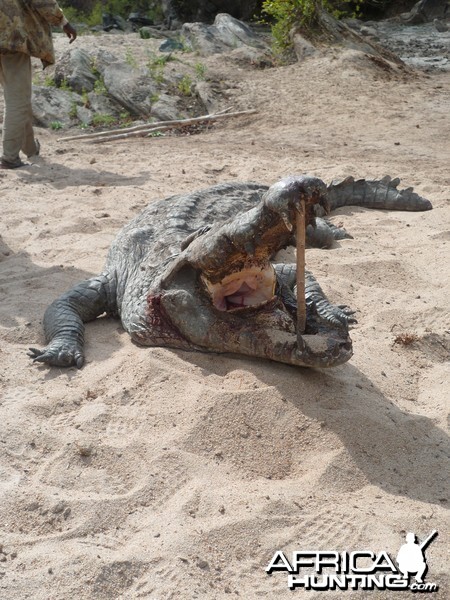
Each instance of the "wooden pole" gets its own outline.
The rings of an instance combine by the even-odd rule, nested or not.
[[[94,143],[98,143],[118,139],[124,139],[132,137],[144,137],[149,133],[157,131],[161,131],[172,128],[183,127],[203,122],[208,122],[247,115],[256,114],[258,110],[253,109],[249,110],[241,111],[231,113],[223,111],[213,114],[194,118],[155,122],[122,129],[117,129],[60,138],[56,141],[90,140]]]
[[[151,122],[147,122],[144,124],[138,125],[134,125],[117,129],[105,130],[93,133],[77,134],[77,135],[60,138],[56,141],[68,141],[82,139],[90,139],[108,135],[113,135],[117,133],[125,133],[148,129],[152,127],[166,126],[169,125],[178,124],[184,120],[179,119],[174,120],[170,120]],[[231,108],[230,107],[211,115],[205,115],[201,118],[218,116],[230,112]],[[191,118],[187,120],[191,123]],[[194,119],[197,121],[198,117]]]
[[[297,292],[297,333],[298,337],[305,332],[306,324],[305,280],[305,248],[306,226],[306,211],[305,202],[304,198],[301,202],[301,211],[297,211],[296,226],[296,270]],[[299,341],[299,346],[302,345]]]

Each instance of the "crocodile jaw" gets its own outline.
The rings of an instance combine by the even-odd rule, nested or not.
[[[261,307],[273,299],[275,295],[276,277],[274,267],[268,262],[264,264],[249,264],[242,270],[228,274],[223,279],[216,283],[211,282],[205,274],[201,274],[201,279],[211,299],[213,306],[220,311],[232,312],[254,307]]]

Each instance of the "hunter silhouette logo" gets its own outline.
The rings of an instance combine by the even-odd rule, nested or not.
[[[288,572],[288,588],[292,590],[299,588],[316,591],[341,590],[409,590],[415,592],[434,592],[439,590],[439,584],[423,582],[428,568],[424,551],[439,533],[434,529],[422,542],[417,542],[415,533],[408,533],[404,544],[399,548],[396,563],[387,551],[374,552],[369,550],[341,552],[331,550],[319,551],[293,551],[290,560],[282,550],[275,553],[265,570],[269,575],[277,571]],[[410,575],[414,575],[415,581],[410,583]]]
[[[438,533],[435,529],[422,543],[418,544],[416,541],[416,536],[413,532],[406,535],[406,543],[401,546],[397,556],[397,562],[400,570],[404,578],[409,579],[409,574],[415,574],[415,581],[421,585],[428,568],[425,557],[424,552],[425,549],[438,534]]]

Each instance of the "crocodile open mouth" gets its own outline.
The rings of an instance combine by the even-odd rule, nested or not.
[[[230,274],[224,277],[220,282],[213,284],[202,274],[202,279],[212,300],[214,307],[221,311],[234,311],[261,306],[273,299],[275,291],[276,277],[273,266],[269,263],[263,266],[249,266],[242,270]]]

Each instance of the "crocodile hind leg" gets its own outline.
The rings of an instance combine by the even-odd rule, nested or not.
[[[354,239],[343,227],[339,227],[335,225],[327,219],[317,217],[315,220],[315,226],[309,225],[306,230],[306,235],[307,247],[324,248],[331,248],[334,244],[335,241],[346,239]]]
[[[355,312],[346,305],[337,305],[331,304],[317,281],[310,271],[305,271],[305,299],[307,307],[312,310],[323,320],[335,326],[342,327],[348,330],[349,325],[356,323],[358,321],[352,316]],[[287,290],[287,294],[291,293],[296,298],[296,264],[275,264],[274,266],[279,283]]]
[[[104,312],[115,313],[115,307],[112,301],[111,284],[112,280],[108,274],[101,275],[81,282],[53,302],[47,309],[44,316],[44,331],[47,345],[44,349],[30,348],[29,356],[36,362],[42,362],[54,366],[68,367],[74,365],[81,368],[84,363],[84,322],[93,320]]]

